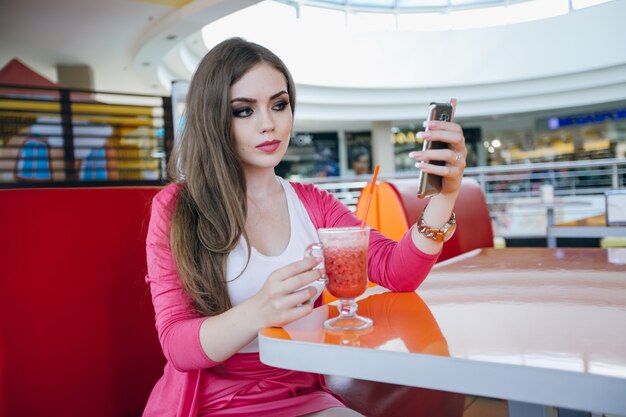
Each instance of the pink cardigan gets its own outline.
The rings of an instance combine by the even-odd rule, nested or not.
[[[170,247],[170,228],[179,188],[178,184],[169,184],[154,197],[146,243],[148,272],[146,279],[150,286],[158,334],[167,363],[162,377],[155,387],[144,412],[144,416],[195,416],[198,406],[195,402],[200,380],[200,370],[212,367],[219,364],[207,357],[200,344],[199,329],[205,317],[198,316],[192,307],[192,300],[183,290]],[[399,243],[386,238],[375,230],[370,234],[368,275],[372,281],[394,291],[413,291],[420,285],[430,271],[438,256],[425,254],[414,246],[409,231]],[[310,184],[292,183],[293,187],[306,209],[316,228],[360,225],[360,221],[340,202],[329,193]]]

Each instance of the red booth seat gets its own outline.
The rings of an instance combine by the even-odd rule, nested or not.
[[[155,188],[77,188],[0,190],[0,390],[0,416],[13,417],[47,416],[84,417],[139,416],[154,384],[162,373],[164,362],[154,325],[154,314],[146,282],[145,241],[151,197],[159,190]]]
[[[428,199],[418,199],[417,194],[417,180],[413,178],[382,181],[376,186],[368,214],[367,223],[391,239],[399,240],[409,228],[416,223]],[[457,221],[457,229],[452,238],[444,244],[438,263],[442,261],[477,248],[493,247],[493,233],[490,215],[483,191],[475,180],[468,178],[464,178],[454,209]],[[357,217],[362,218],[365,211],[367,188],[362,191],[356,210]]]

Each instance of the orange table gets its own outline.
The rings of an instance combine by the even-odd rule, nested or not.
[[[626,264],[609,263],[608,250],[596,248],[551,249],[543,248],[507,248],[503,249],[478,249],[436,265],[427,279],[415,293],[390,293],[379,287],[369,288],[359,303],[359,312],[375,320],[371,331],[332,333],[324,330],[322,322],[337,312],[333,305],[318,307],[311,315],[281,328],[263,328],[259,334],[261,360],[271,366],[385,382],[509,400],[509,415],[543,415],[543,405],[626,416]]]
[[[559,237],[599,238],[617,236],[626,236],[626,226],[606,226],[606,215],[599,215],[570,222],[557,224],[549,227],[547,231],[548,242],[553,242],[554,248],[556,245],[556,238]]]

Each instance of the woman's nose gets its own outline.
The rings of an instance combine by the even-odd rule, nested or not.
[[[265,112],[261,112],[260,123],[260,131],[263,133],[271,131],[273,131],[275,126],[273,118],[270,112],[264,111]]]

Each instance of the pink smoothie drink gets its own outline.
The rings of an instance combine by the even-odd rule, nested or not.
[[[323,251],[323,262],[327,282],[326,287],[330,294],[339,299],[337,306],[339,316],[330,318],[324,322],[324,328],[331,330],[357,330],[369,328],[373,325],[373,320],[357,315],[358,305],[355,299],[363,294],[367,287],[367,277],[369,226],[364,227],[343,227],[318,229],[318,233],[321,243],[320,247]]]
[[[334,296],[341,299],[351,299],[359,296],[364,293],[367,286],[367,245],[359,244],[351,246],[338,246],[324,247],[324,257],[325,271],[329,281],[326,288]]]

